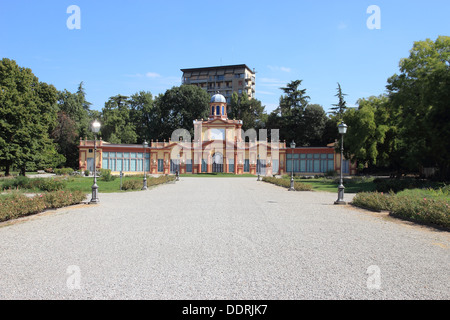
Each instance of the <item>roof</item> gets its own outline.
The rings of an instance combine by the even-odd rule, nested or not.
[[[254,72],[245,64],[240,64],[236,65],[231,65],[219,66],[205,67],[191,68],[179,69],[183,72],[189,72],[201,70],[210,70],[219,69],[238,68],[246,68],[251,71]]]
[[[226,103],[226,100],[224,96],[220,94],[214,94],[211,98],[211,103],[215,103],[219,102],[220,103]]]

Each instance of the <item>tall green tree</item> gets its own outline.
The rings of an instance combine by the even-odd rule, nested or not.
[[[101,131],[101,135],[104,140],[114,144],[118,144],[122,143],[129,144],[137,143],[137,137],[135,124],[132,121],[130,114],[130,102],[128,97],[120,94],[109,98],[102,110],[102,115],[101,120],[102,124]]]
[[[280,98],[280,102],[279,107],[274,110],[267,118],[267,123],[266,127],[270,129],[279,129],[280,140],[285,140],[288,142],[295,140],[297,145],[304,145],[310,144],[308,143],[305,131],[305,110],[309,104],[310,97],[306,95],[306,89],[301,89],[300,86],[303,80],[293,80],[284,87],[280,88],[284,93]]]
[[[434,41],[429,39],[415,42],[408,58],[400,59],[400,74],[395,74],[389,78],[387,88],[389,92],[389,96],[396,114],[398,122],[399,147],[403,165],[407,169],[417,171],[422,167],[438,167],[441,177],[450,179],[450,114],[449,110],[450,96],[450,36],[440,36]]]
[[[303,138],[298,141],[303,141],[303,146],[324,146],[323,136],[325,131],[327,120],[326,113],[321,105],[315,104],[308,104],[304,110],[303,121]],[[326,141],[325,144],[332,142],[333,141]]]
[[[83,81],[79,85],[76,93],[72,93],[66,89],[58,92],[58,104],[57,125],[51,133],[51,136],[56,143],[58,152],[64,155],[66,159],[65,166],[74,168],[78,168],[78,150],[79,138],[84,138],[93,139],[93,135],[89,127],[92,120],[90,116],[90,107],[91,103],[86,100],[86,94],[83,85]]]
[[[129,100],[130,112],[130,120],[135,126],[137,137],[137,143],[141,144],[144,140],[149,141],[158,135],[158,130],[160,126],[157,107],[152,95],[150,92],[141,91],[130,96]]]
[[[202,89],[196,86],[190,85],[182,85],[170,88],[163,94],[158,96],[156,100],[156,109],[159,117],[156,120],[158,129],[156,138],[161,140],[171,136],[174,130],[179,129],[187,129],[193,138],[193,120],[198,119],[207,118],[209,114],[209,108],[210,96]]]
[[[242,129],[245,131],[249,129],[254,129],[256,130],[264,128],[267,120],[267,115],[265,112],[265,106],[263,106],[260,100],[253,98],[249,98],[246,92],[243,92],[240,97],[236,92],[233,92],[230,105],[228,116],[231,119],[238,119],[243,121],[243,125]]]
[[[344,113],[347,108],[346,102],[344,98],[345,95],[342,91],[341,85],[338,82],[337,94],[335,95],[338,99],[338,103],[337,104],[333,104],[334,107],[330,108],[330,113],[338,118],[339,122],[342,121]]]
[[[55,125],[57,109],[57,91],[53,86],[39,81],[29,68],[20,67],[14,60],[5,58],[0,61],[0,164],[5,168],[5,172],[8,176],[12,166],[19,168],[20,174],[25,175],[28,166],[37,167],[47,165],[57,166],[62,159],[57,153],[53,141],[49,138],[49,133]]]
[[[373,96],[366,99],[358,99],[358,108],[350,108],[344,113],[343,118],[349,129],[345,137],[345,149],[347,157],[353,161],[370,166],[387,167],[391,164],[391,156],[396,150],[395,134],[396,130],[395,124],[390,121],[389,107],[389,100],[387,96],[382,95],[378,97]]]

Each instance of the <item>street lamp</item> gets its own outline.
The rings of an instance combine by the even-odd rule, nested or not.
[[[293,149],[294,149],[296,145],[294,141],[292,141],[290,145],[291,149],[291,172],[290,189],[289,187],[288,191],[295,191],[294,184],[293,169]]]
[[[257,172],[258,176],[257,181],[261,181],[260,176],[261,167],[259,166],[261,166],[260,161],[260,156],[258,153],[257,158],[258,156],[257,165]]]
[[[92,186],[92,197],[90,202],[88,203],[92,204],[96,204],[99,202],[98,193],[98,187],[96,177],[96,151],[97,147],[96,145],[97,135],[100,129],[101,125],[96,119],[91,125],[91,129],[94,134],[94,182]]]
[[[147,190],[147,180],[145,167],[146,163],[146,148],[148,147],[148,143],[144,139],[143,146],[144,150],[143,165],[144,176],[143,181],[143,186],[141,190]]]
[[[180,154],[177,154],[177,165],[175,166],[176,170],[176,181],[179,181],[179,177],[180,163]]]
[[[345,188],[343,184],[343,137],[347,130],[347,124],[346,126],[344,122],[340,122],[342,123],[338,125],[339,134],[341,134],[341,145],[340,166],[340,184],[338,188],[338,198],[334,203],[334,204],[341,205],[345,205],[346,203],[344,200],[344,190]]]

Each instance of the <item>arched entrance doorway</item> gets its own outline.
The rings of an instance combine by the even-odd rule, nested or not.
[[[216,152],[212,157],[212,172],[223,172],[223,157],[222,153]]]

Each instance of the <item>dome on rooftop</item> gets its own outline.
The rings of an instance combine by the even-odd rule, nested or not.
[[[218,102],[222,103],[226,103],[226,100],[224,96],[220,94],[216,94],[214,95],[213,95],[211,99],[211,103],[215,103]]]

